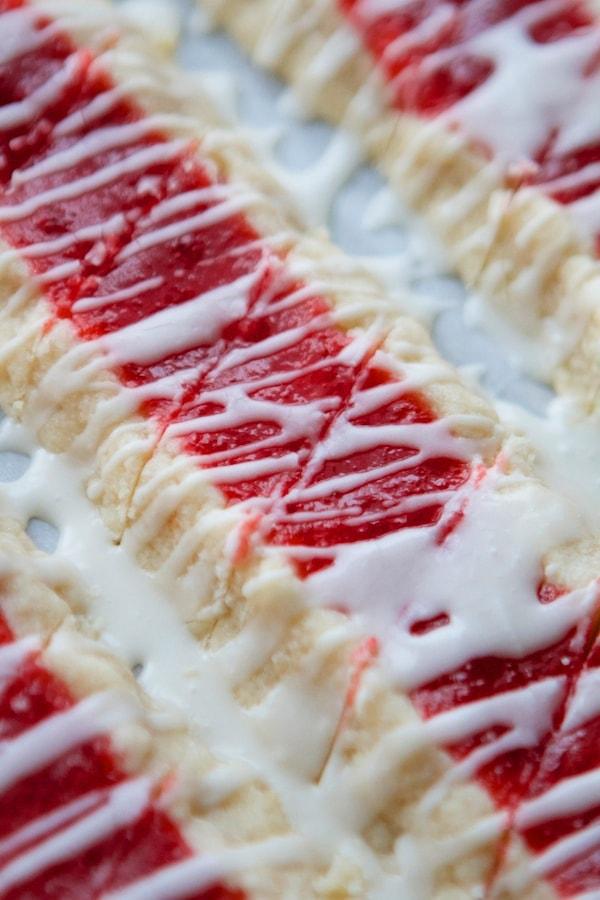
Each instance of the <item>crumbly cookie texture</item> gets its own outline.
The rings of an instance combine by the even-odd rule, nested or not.
[[[567,208],[534,188],[520,186],[520,177],[507,181],[501,163],[492,161],[476,142],[448,129],[438,118],[427,119],[393,110],[388,100],[389,92],[375,65],[333,0],[321,3],[297,0],[281,4],[273,0],[200,0],[200,5],[248,51],[256,61],[290,82],[309,111],[358,134],[369,157],[378,165],[404,200],[421,214],[447,249],[449,260],[461,277],[491,302],[491,308],[517,332],[542,349],[532,367],[560,391],[576,395],[588,409],[597,410],[598,396],[597,356],[586,336],[596,332],[599,267],[591,240],[585,237]]]

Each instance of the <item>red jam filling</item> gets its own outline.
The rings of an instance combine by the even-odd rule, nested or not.
[[[308,499],[289,499],[277,514],[267,534],[268,541],[281,546],[301,546],[323,550],[339,544],[375,539],[403,528],[435,525],[444,511],[444,504],[434,498],[428,503],[428,495],[445,491],[454,492],[465,484],[471,474],[469,465],[460,460],[441,457],[427,458],[412,465],[409,458],[418,456],[418,449],[382,443],[371,448],[321,460],[303,486],[307,491]],[[365,414],[352,414],[352,405],[348,409],[347,420],[350,425],[365,430],[401,423],[412,424],[429,424],[436,418],[422,396],[407,391],[398,399],[383,403]],[[392,382],[388,373],[370,363],[355,390],[355,394]],[[302,574],[307,574],[331,563],[331,557],[320,555],[297,563]],[[333,487],[332,491],[312,498],[308,492],[331,479]],[[410,498],[424,498],[413,507],[405,502]],[[352,487],[344,487],[344,479],[348,475],[352,480]],[[342,487],[335,489],[336,480]]]

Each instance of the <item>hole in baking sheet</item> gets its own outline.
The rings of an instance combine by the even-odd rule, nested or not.
[[[54,553],[58,545],[60,535],[58,529],[51,523],[46,520],[37,517],[33,517],[29,519],[26,527],[26,531],[30,538],[37,548],[47,553]]]
[[[131,667],[131,671],[135,678],[139,680],[143,672],[144,668],[144,664],[140,662],[135,662]]]
[[[14,451],[4,450],[0,452],[0,482],[7,483],[17,481],[25,474],[31,463],[31,457],[27,454]]]

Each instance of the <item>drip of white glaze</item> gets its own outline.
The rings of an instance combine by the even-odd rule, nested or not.
[[[269,164],[269,170],[285,187],[292,195],[299,211],[307,227],[316,227],[326,222],[335,197],[362,161],[363,153],[357,139],[350,134],[340,131],[333,136],[326,149],[317,162],[301,170],[284,169],[272,160]]]
[[[513,404],[498,402],[497,407],[503,422],[510,432],[523,432],[536,453],[535,465],[538,476],[558,493],[568,498],[594,533],[600,532],[600,475],[597,462],[598,447],[600,443],[600,424],[595,416],[586,416],[575,401],[565,398],[556,398],[548,406],[544,417],[539,417]]]
[[[510,316],[506,316],[498,307],[488,301],[482,293],[470,293],[464,308],[464,314],[466,323],[482,330],[493,338],[498,339],[505,348],[511,365],[519,371],[545,382],[551,381],[557,370],[576,348],[586,326],[587,313],[580,305],[568,302],[562,303],[550,317],[540,317],[533,305],[526,302],[527,291],[524,291],[524,302]],[[535,270],[524,270],[521,278],[536,277]],[[485,277],[488,282],[492,273],[488,272]]]

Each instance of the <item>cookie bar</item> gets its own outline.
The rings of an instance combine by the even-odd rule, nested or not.
[[[578,395],[589,408],[597,406],[598,386],[597,363],[589,333],[597,334],[598,124],[594,98],[597,91],[598,8],[595,2],[530,3],[380,3],[363,0],[270,2],[266,0],[203,0],[202,5],[262,63],[292,83],[308,110],[358,133],[368,156],[376,162],[408,204],[422,214],[446,247],[453,267],[488,301],[487,322],[524,339],[529,351],[519,356],[532,373]]]
[[[2,682],[1,714],[3,746],[0,780],[0,890],[6,898],[43,895],[133,897],[161,896],[235,900],[255,896],[277,896],[306,888],[319,874],[296,861],[302,854],[272,793],[250,772],[243,777],[232,763],[218,762],[189,732],[181,715],[155,705],[136,683],[130,671],[102,644],[86,624],[87,600],[84,585],[60,563],[35,550],[16,522],[3,518],[0,527],[1,586],[0,599]]]

